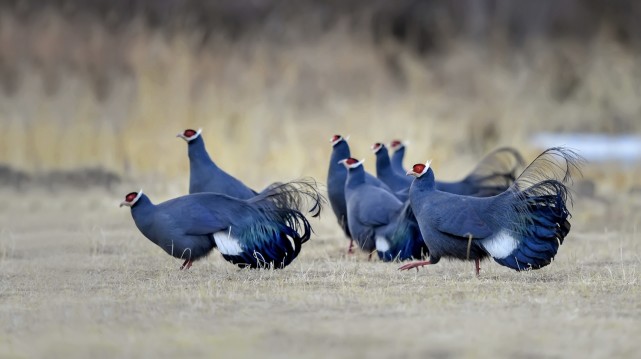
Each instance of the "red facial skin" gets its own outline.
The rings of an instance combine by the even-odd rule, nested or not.
[[[196,131],[192,129],[188,129],[184,131],[183,136],[187,137],[185,138],[190,138],[197,134],[197,131]]]
[[[125,200],[126,202],[131,203],[137,197],[138,193],[134,192],[133,192],[126,195]]]

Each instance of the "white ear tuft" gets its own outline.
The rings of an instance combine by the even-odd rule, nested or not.
[[[142,188],[141,188],[138,193],[134,200],[131,203],[132,206],[139,200],[143,193],[143,192]]]

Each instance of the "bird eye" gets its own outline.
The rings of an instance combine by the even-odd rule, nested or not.
[[[341,139],[341,136],[339,135],[334,135],[332,138],[332,142],[335,142]]]
[[[356,164],[359,161],[353,158],[348,158],[346,161],[347,164],[350,165]]]
[[[198,133],[192,129],[188,129],[184,131],[183,135],[188,138],[192,137]]]

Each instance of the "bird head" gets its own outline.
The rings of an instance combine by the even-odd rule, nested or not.
[[[405,146],[405,145],[402,141],[398,140],[393,140],[390,144],[390,148],[394,151],[395,151]]]
[[[339,160],[339,164],[343,164],[347,169],[353,169],[358,167],[362,165],[364,161],[364,160],[359,161],[355,159],[350,157],[351,158],[344,159],[340,161]]]
[[[415,164],[412,168],[412,169],[407,172],[406,175],[410,175],[419,178],[425,174],[426,173],[427,173],[430,168],[431,160],[429,160],[424,164]]]
[[[376,143],[371,146],[371,150],[376,154],[382,149],[383,149],[385,145],[381,143]]]
[[[351,136],[346,136],[345,138],[340,135],[336,134],[330,138],[330,144],[331,142],[332,146],[335,146],[342,141],[346,141],[350,139],[348,138]]]
[[[199,137],[203,129],[199,129],[196,131],[192,129],[186,129],[185,131],[176,135],[176,137],[179,137],[183,139],[188,143],[193,140]]]
[[[125,197],[125,201],[121,202],[119,207],[125,206],[129,207],[133,207],[140,198],[141,197],[143,193],[142,189],[138,192],[134,192],[128,193]]]

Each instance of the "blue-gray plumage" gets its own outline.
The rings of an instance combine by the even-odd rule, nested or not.
[[[405,176],[406,172],[403,166],[403,162],[405,154],[405,143],[399,140],[393,140],[390,144],[390,150],[394,151],[391,157],[391,164],[394,171],[401,175]]]
[[[348,223],[347,210],[345,196],[345,185],[347,177],[347,171],[343,165],[338,162],[350,157],[350,149],[346,139],[339,135],[334,135],[330,140],[333,147],[328,169],[327,186],[328,196],[330,204],[337,219],[346,236],[351,239],[350,229]],[[366,182],[377,187],[390,191],[389,187],[384,184],[373,176],[366,174]]]
[[[487,154],[465,178],[459,181],[451,182],[436,181],[436,188],[437,190],[456,194],[483,197],[493,196],[503,192],[509,188],[515,180],[518,172],[524,167],[524,160],[518,151],[512,148],[504,147]]]
[[[341,161],[348,170],[348,175],[345,187],[345,195],[347,203],[347,218],[352,237],[361,249],[370,253],[376,250],[380,258],[385,261],[415,259],[420,259],[427,251],[416,222],[408,205],[404,204],[388,191],[382,189],[367,183],[365,178],[366,173],[361,163],[352,157]]]
[[[480,260],[490,256],[500,264],[516,270],[538,269],[550,264],[570,229],[570,214],[566,206],[569,196],[566,183],[570,181],[572,172],[576,171],[581,160],[575,152],[564,148],[552,148],[547,150],[528,166],[508,190],[496,196],[483,198],[458,195],[440,191],[435,186],[434,174],[429,165],[417,164],[408,173],[416,177],[410,189],[410,202],[419,224],[421,232],[430,251],[428,261],[408,264],[400,269],[408,269],[425,265],[438,263],[441,257],[475,260],[478,275]]]
[[[188,144],[188,154],[190,165],[190,181],[189,192],[190,194],[206,192],[210,192],[224,194],[241,199],[248,199],[254,197],[257,193],[246,185],[223,170],[212,160],[206,150],[204,141],[201,135],[201,130],[195,131],[192,129],[188,129],[176,136],[183,138]]]
[[[524,163],[523,158],[517,150],[508,147],[504,147],[491,152],[480,161],[470,174],[460,181],[450,182],[436,181],[436,186],[438,190],[457,194],[481,197],[493,196],[507,190],[514,181],[519,170],[523,169]],[[402,172],[402,160],[405,153],[405,145],[397,140],[391,142],[392,149],[396,149],[391,161],[385,156],[386,148],[378,143],[372,147],[377,156],[377,176],[395,191],[401,191],[404,185],[407,189],[411,183],[411,178],[407,178],[406,172]]]
[[[376,143],[372,146],[372,150],[376,156],[376,172],[377,178],[391,188],[394,192],[403,191],[409,188],[412,182],[411,178],[404,174],[400,174],[393,169],[392,164],[390,160],[388,151],[385,145],[381,143]]]
[[[217,193],[202,193],[183,196],[155,205],[142,191],[129,193],[120,206],[131,206],[131,213],[136,225],[143,235],[174,257],[184,259],[183,267],[189,268],[193,262],[207,255],[216,246],[226,260],[243,267],[260,268],[264,267],[283,268],[296,258],[303,244],[310,238],[311,226],[300,210],[306,198],[310,199],[313,205],[313,216],[319,216],[323,200],[312,182],[299,181],[282,184],[274,184],[262,193],[248,200],[243,200]]]

